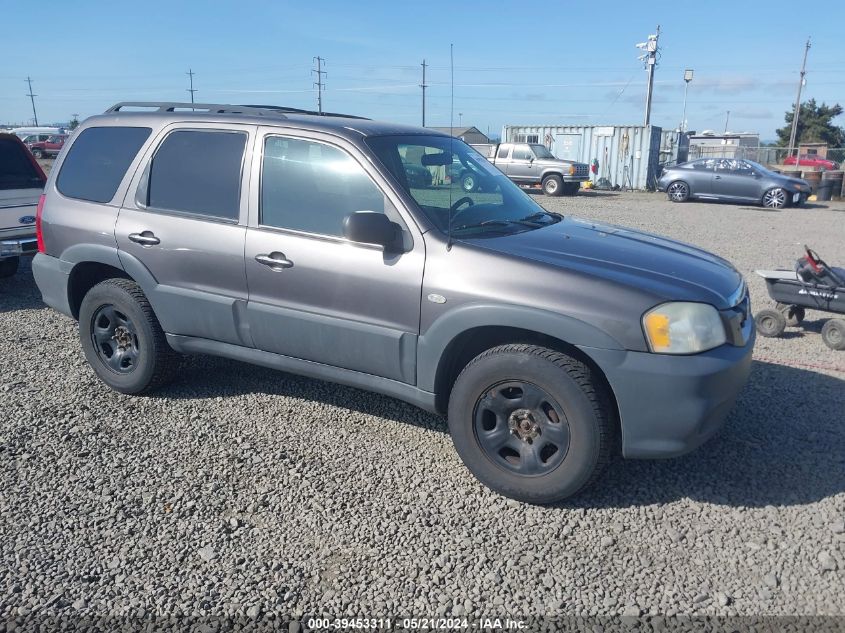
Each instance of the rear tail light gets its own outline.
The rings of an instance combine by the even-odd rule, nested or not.
[[[43,237],[42,222],[42,217],[45,200],[45,194],[41,194],[38,202],[36,216],[36,232],[38,252],[44,254],[46,251]]]

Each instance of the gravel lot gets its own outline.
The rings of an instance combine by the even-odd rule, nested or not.
[[[197,357],[186,361],[182,378],[155,397],[127,397],[106,390],[83,361],[74,322],[42,306],[27,263],[16,277],[0,283],[0,622],[31,613],[150,614],[418,615],[653,614],[845,614],[845,353],[827,350],[819,335],[823,316],[810,311],[805,326],[780,339],[758,339],[752,376],[722,434],[688,457],[660,462],[616,461],[593,489],[567,504],[541,509],[506,500],[484,489],[460,464],[441,420],[393,399],[224,360]],[[744,206],[698,203],[672,205],[655,193],[591,193],[568,199],[537,198],[552,210],[645,229],[701,245],[731,259],[749,279],[756,309],[770,302],[754,268],[790,267],[806,242],[830,261],[845,265],[845,202],[777,212]]]

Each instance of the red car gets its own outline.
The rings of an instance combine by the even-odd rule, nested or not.
[[[67,135],[52,135],[45,141],[36,142],[28,145],[29,148],[35,158],[44,158],[58,155],[67,138]]]
[[[788,156],[784,161],[783,165],[796,165],[816,168],[820,170],[835,170],[839,168],[836,162],[814,155],[806,154],[798,157],[794,156]]]

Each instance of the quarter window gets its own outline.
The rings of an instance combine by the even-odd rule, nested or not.
[[[510,149],[510,147],[506,145],[502,146],[500,146],[497,156],[498,159],[503,159],[507,158],[508,153]]]
[[[242,163],[247,135],[242,132],[220,131],[181,130],[169,133],[154,156],[150,169],[147,198],[147,205],[154,209],[193,214],[228,220],[237,220],[239,215]]]
[[[343,219],[355,211],[385,212],[385,197],[355,160],[343,150],[321,143],[277,136],[269,136],[265,139],[261,181],[260,225],[338,237],[343,236]]]
[[[57,181],[57,188],[64,195],[71,198],[103,203],[111,201],[115,194],[129,166],[150,134],[152,129],[145,127],[110,127],[91,127],[82,131],[73,143],[63,163]]]

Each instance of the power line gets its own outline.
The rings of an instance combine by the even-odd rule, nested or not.
[[[194,74],[190,68],[186,74],[189,76],[190,83],[190,87],[186,90],[191,94],[191,103],[194,104],[194,94],[196,91],[193,86],[193,78]]]
[[[419,85],[422,90],[422,127],[425,127],[426,101],[426,96],[425,91],[428,86],[426,83],[426,69],[427,65],[425,59],[421,63],[422,69],[422,83]]]
[[[38,125],[38,121],[34,99],[37,95],[33,94],[32,89],[31,78],[28,76],[26,80],[29,88],[29,93],[25,96],[29,96],[31,100],[34,121],[36,128]]]
[[[805,48],[799,82],[796,101],[795,105],[788,149],[788,155],[792,156],[792,149],[795,145],[797,140],[798,122],[800,113],[801,99],[801,94],[806,72],[806,64],[809,50],[811,47],[810,38],[808,37]]]
[[[322,115],[322,92],[325,84],[321,78],[327,73],[322,70],[322,64],[325,60],[319,56],[313,58],[317,65],[317,69],[312,69],[312,73],[316,73],[317,77],[317,81],[314,84],[318,90],[317,102],[318,106],[318,112]]]

